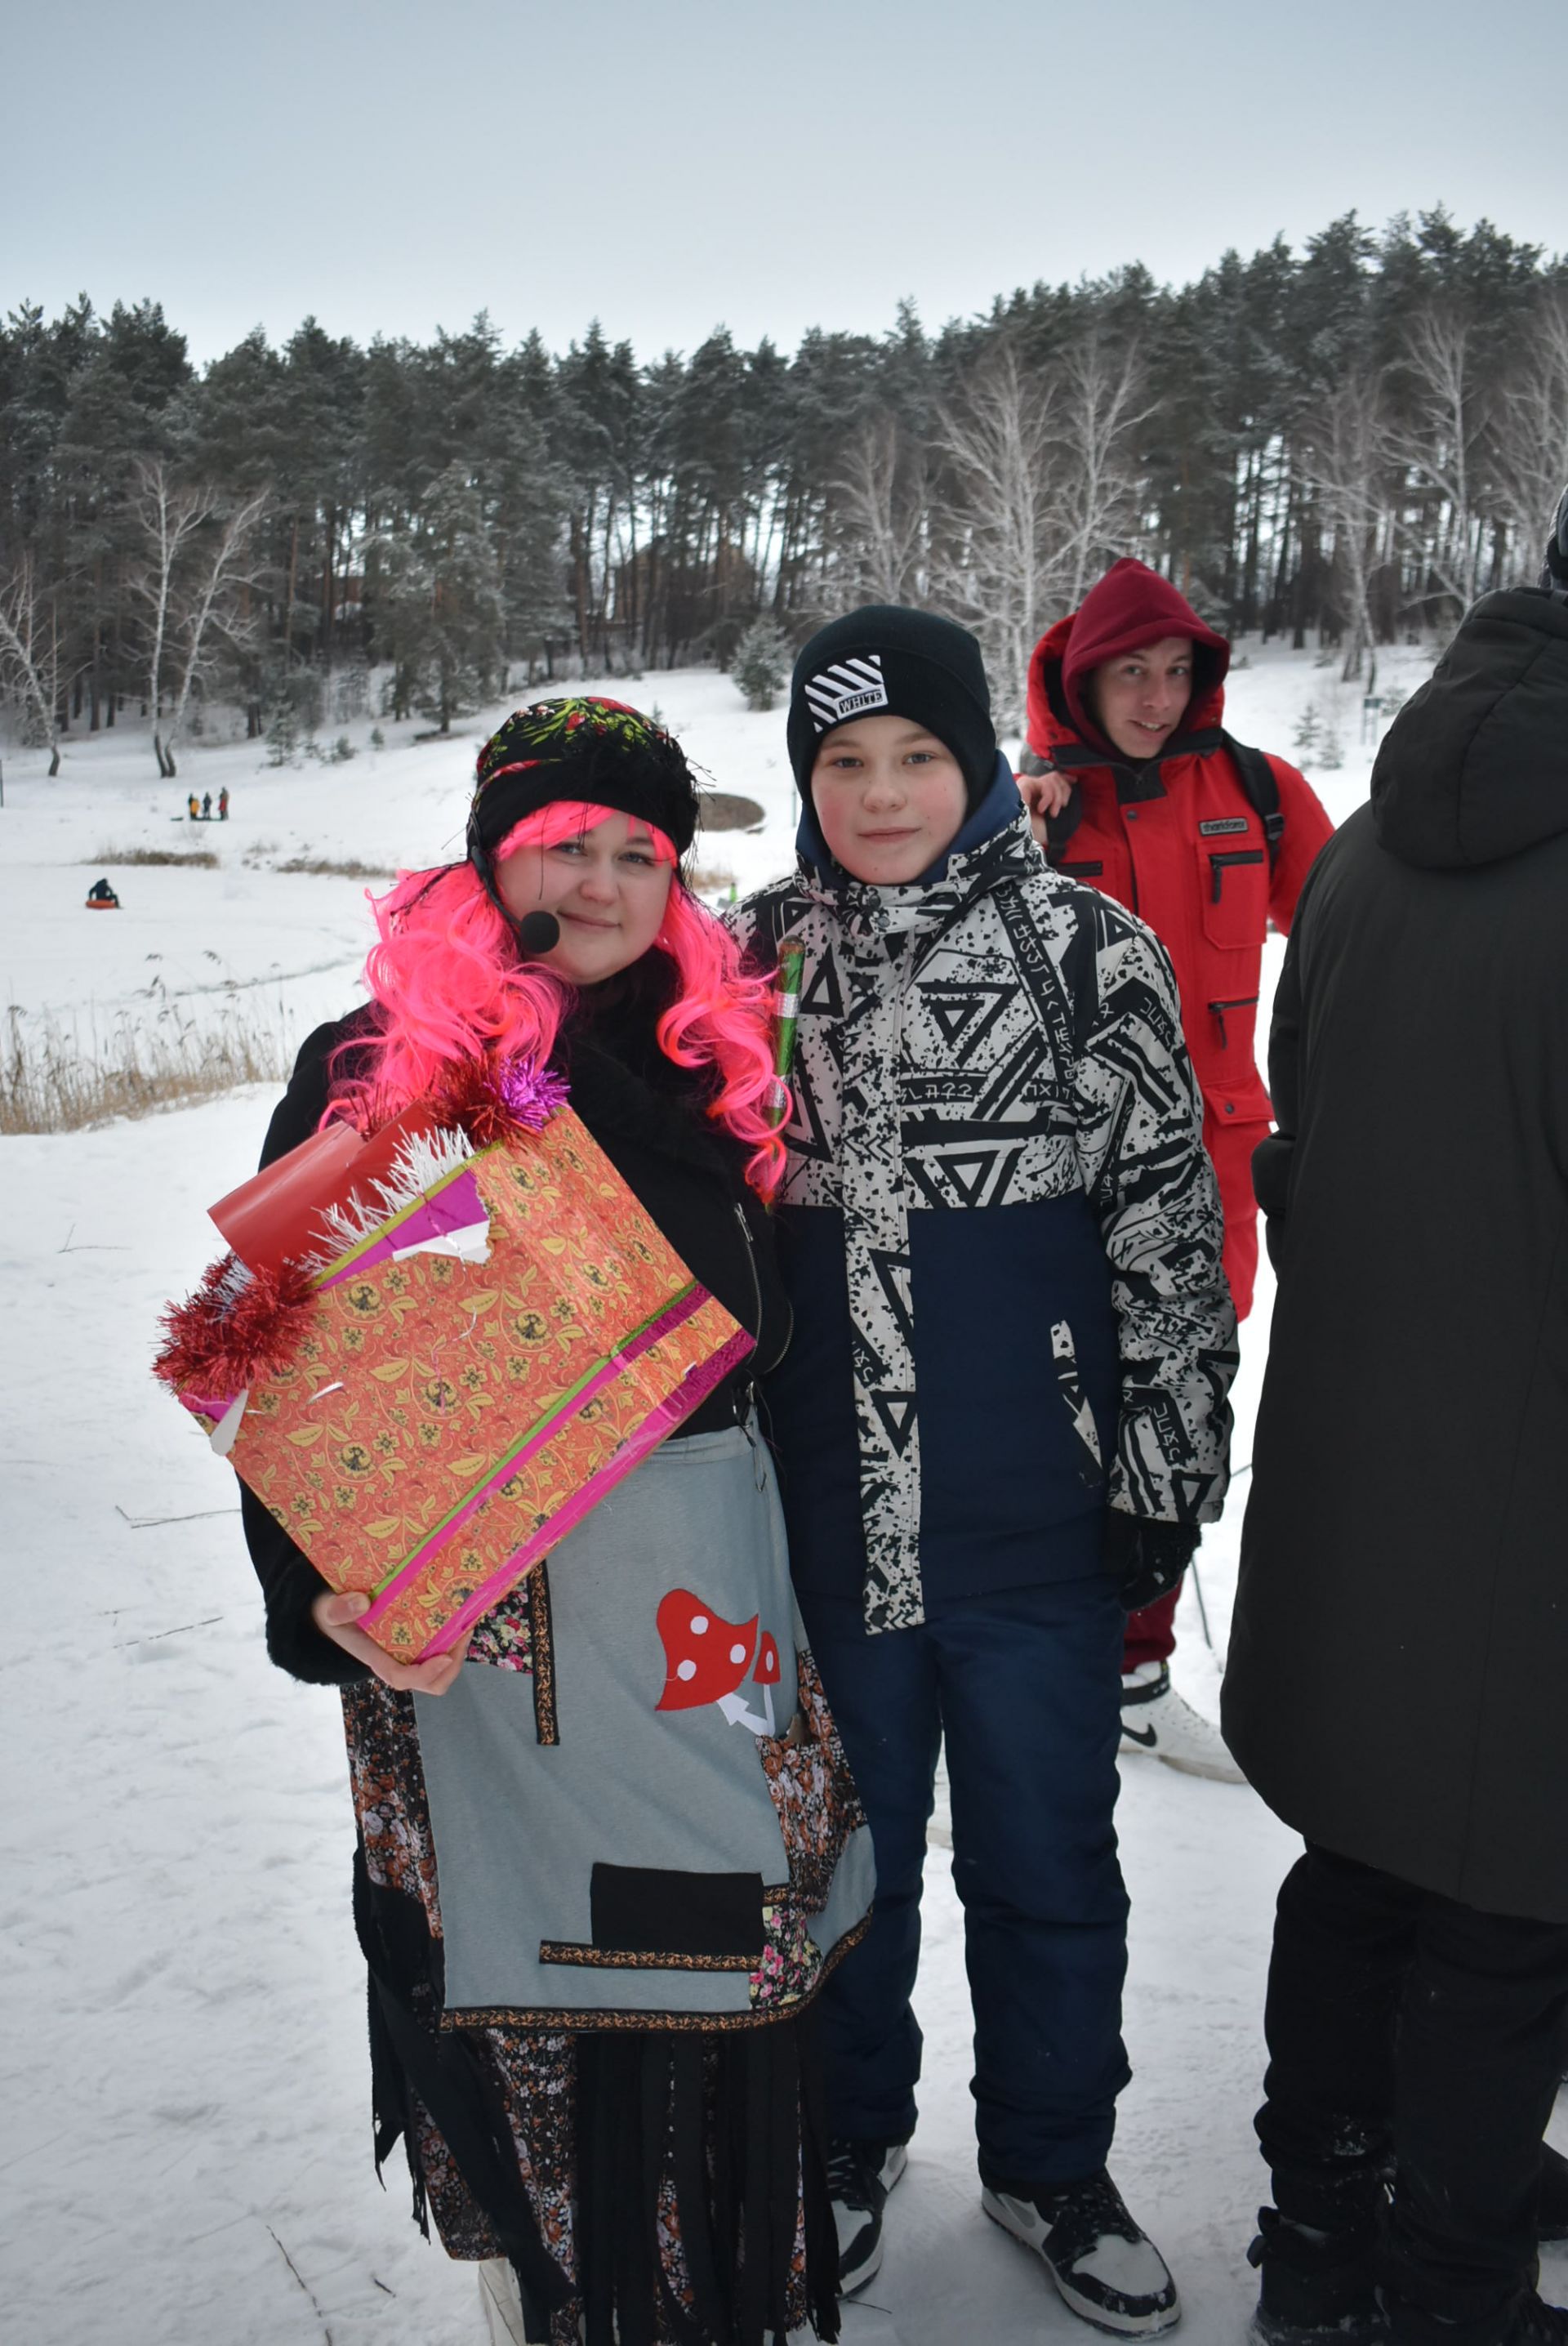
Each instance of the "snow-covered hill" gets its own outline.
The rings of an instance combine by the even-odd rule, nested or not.
[[[122,1005],[153,1015],[172,998],[199,1013],[242,990],[254,995],[259,1015],[310,1023],[351,1001],[365,941],[364,880],[280,871],[288,862],[351,862],[384,869],[433,862],[460,852],[473,750],[505,709],[498,706],[448,741],[415,740],[416,727],[382,722],[386,747],[372,748],[370,719],[346,729],[356,755],[345,762],[270,768],[258,743],[188,746],[177,782],[158,780],[146,727],[122,720],[113,732],[71,737],[59,778],[47,781],[40,752],[7,751],[0,833],[0,989],[32,1018],[51,1011],[106,1034]],[[600,686],[660,714],[718,789],[748,796],[765,811],[758,831],[705,834],[698,861],[714,893],[734,882],[743,892],[785,866],[796,805],[779,712],[748,713],[731,680],[711,670],[687,670]],[[1345,762],[1333,770],[1305,761],[1331,811],[1340,816],[1364,796],[1373,747],[1361,740],[1360,688],[1339,686],[1337,667],[1268,646],[1246,645],[1230,687],[1229,724],[1238,738],[1291,753],[1302,710],[1310,701],[1338,727]],[[1430,655],[1411,648],[1380,655],[1379,689],[1408,692],[1428,670]],[[122,859],[133,851],[215,855],[216,869],[138,867]],[[184,814],[188,791],[216,799],[225,785],[232,795],[230,821],[191,823]],[[103,872],[123,899],[118,915],[88,918],[81,910],[86,887]]]

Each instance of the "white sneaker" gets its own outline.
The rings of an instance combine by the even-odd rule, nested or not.
[[[527,2346],[520,2290],[515,2272],[507,2258],[484,2259],[476,2266],[481,2301],[486,2319],[490,2346]]]
[[[840,2137],[830,2144],[826,2173],[839,2244],[840,2295],[850,2296],[871,2280],[881,2267],[883,2252],[883,2212],[887,2196],[905,2171],[908,2152],[904,2145]]]
[[[1122,1730],[1118,1756],[1144,1755],[1158,1760],[1182,1772],[1239,1785],[1247,1780],[1228,1751],[1217,1727],[1193,1708],[1171,1686],[1167,1664],[1162,1661],[1143,1663],[1122,1679]]]
[[[1129,2213],[1108,2173],[1103,2171],[1077,2184],[1033,2192],[983,2187],[981,2203],[986,2214],[1041,2258],[1064,2304],[1090,2326],[1125,2337],[1152,2336],[1174,2328],[1182,2316],[1176,2285],[1161,2254]]]

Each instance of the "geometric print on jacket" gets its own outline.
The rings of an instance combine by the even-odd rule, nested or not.
[[[1198,1525],[1219,1516],[1227,1479],[1228,1388],[1236,1365],[1234,1310],[1220,1266],[1223,1221],[1169,961],[1152,932],[1113,900],[1047,867],[1023,811],[1004,828],[949,862],[943,878],[927,886],[879,887],[806,864],[735,908],[728,918],[748,957],[771,968],[779,938],[795,935],[805,946],[782,1206],[833,1207],[841,1212],[853,1341],[853,1385],[866,1553],[865,1617],[871,1631],[915,1626],[924,1618],[920,1566],[921,1474],[908,1216],[1088,1195],[1111,1269],[1120,1365],[1119,1419],[1107,1503],[1140,1518]]]

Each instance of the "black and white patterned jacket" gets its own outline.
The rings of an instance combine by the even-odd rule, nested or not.
[[[748,957],[769,967],[786,934],[805,946],[787,1178],[779,1203],[797,1333],[772,1396],[799,1583],[841,1589],[850,1555],[872,1630],[918,1624],[931,1594],[1060,1577],[1050,1554],[1097,1538],[1105,1503],[1145,1519],[1199,1525],[1218,1516],[1225,1490],[1236,1320],[1220,1267],[1221,1214],[1167,956],[1151,932],[1114,901],[1049,869],[1039,853],[1003,760],[994,784],[935,881],[891,889],[853,882],[826,854],[807,808],[799,872],[753,895],[728,917]]]

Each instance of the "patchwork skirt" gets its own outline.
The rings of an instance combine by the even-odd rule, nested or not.
[[[357,1824],[356,1918],[369,1968],[377,2163],[403,2138],[420,2214],[459,2258],[510,2257],[521,2280],[531,2337],[605,2346],[750,2346],[807,2324],[836,2336],[836,2259],[812,2056],[812,2001],[830,1969],[863,1932],[874,1885],[869,1834],[795,1608],[772,1464],[753,1427],[666,1442],[481,1623],[455,1686],[441,1698],[398,1694],[372,1679],[344,1691]]]

